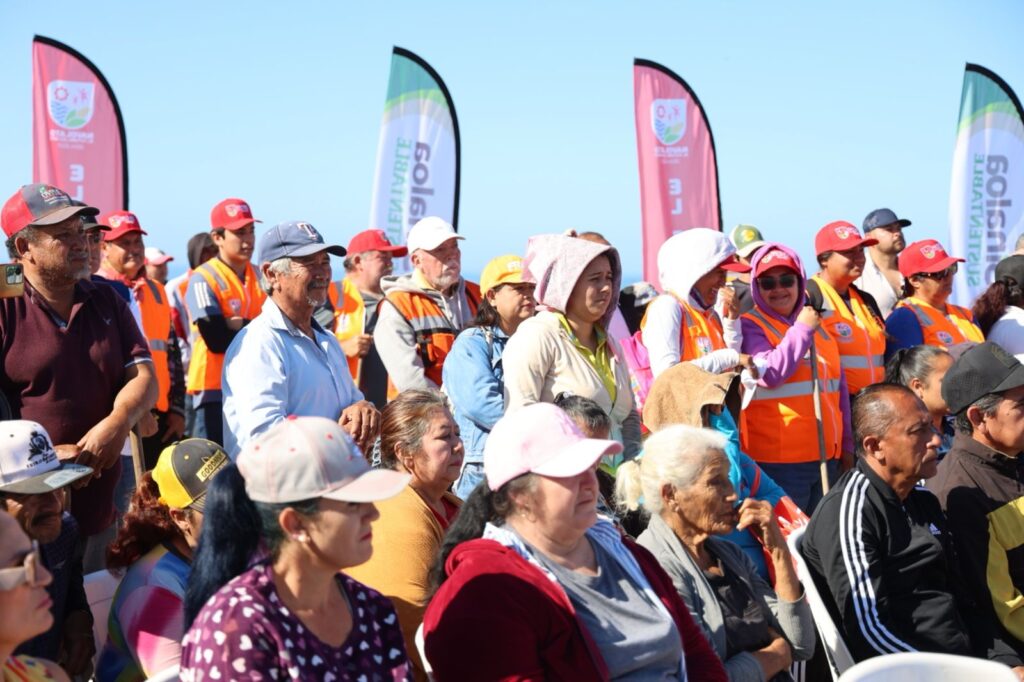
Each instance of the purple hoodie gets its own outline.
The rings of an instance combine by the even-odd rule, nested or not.
[[[795,321],[804,305],[796,305],[788,316],[781,315],[770,308],[760,295],[756,281],[752,281],[750,291],[756,309],[763,314],[790,326],[778,346],[774,346],[759,325],[745,317],[741,319],[743,337],[742,352],[752,356],[761,363],[766,362],[758,383],[767,388],[774,388],[786,382],[796,370],[800,361],[807,352],[812,342],[814,331],[810,326]],[[750,263],[755,273],[760,260],[771,250],[778,249],[793,259],[799,268],[798,300],[806,301],[806,275],[799,257],[796,252],[779,243],[768,243],[756,251]],[[843,418],[842,448],[844,452],[854,452],[849,396],[844,375],[840,382],[840,407]]]

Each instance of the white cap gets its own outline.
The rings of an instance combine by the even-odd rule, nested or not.
[[[45,428],[33,421],[23,420],[0,421],[0,492],[20,494],[45,494],[61,488],[92,473],[93,469],[88,466],[60,461]]]
[[[458,235],[451,224],[439,217],[429,216],[418,221],[410,230],[407,236],[407,248],[410,253],[418,249],[430,251],[437,248],[445,242],[453,238],[461,240],[466,239],[462,236]]]
[[[484,454],[484,471],[489,488],[494,491],[522,474],[534,473],[553,478],[566,478],[578,475],[596,463],[603,455],[621,453],[624,447],[618,441],[587,438],[564,411],[550,403],[535,403],[504,416],[496,423],[487,439]]]
[[[372,469],[348,434],[334,421],[321,417],[303,417],[289,416],[247,444],[238,455],[237,466],[244,479],[247,493],[253,501],[268,503],[286,503],[319,498],[356,502],[370,502],[393,497],[404,489],[411,477],[407,474],[389,470]]]
[[[168,262],[174,260],[173,256],[168,255],[163,251],[154,247],[146,247],[144,252],[145,254],[146,264],[160,265]]]

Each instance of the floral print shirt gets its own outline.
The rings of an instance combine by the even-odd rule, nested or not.
[[[340,647],[328,645],[311,632],[284,604],[278,595],[269,563],[261,562],[225,585],[204,605],[184,639],[181,660],[181,679],[187,682],[204,682],[208,680],[306,680],[371,682],[411,679],[410,667],[396,613],[390,601],[377,592],[339,572],[337,581],[351,608],[353,624],[350,634]]]

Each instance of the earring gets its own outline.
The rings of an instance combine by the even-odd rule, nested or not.
[[[308,535],[304,532],[291,536],[293,540],[303,543],[308,543],[309,539]]]

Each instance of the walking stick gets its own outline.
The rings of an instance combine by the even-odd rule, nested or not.
[[[131,429],[129,436],[130,447],[134,471],[135,475],[136,487],[140,485],[142,476],[145,472],[145,466],[143,456],[143,451],[140,437],[136,426]]]
[[[829,488],[827,465],[827,458],[825,444],[821,403],[821,395],[816,348],[812,336],[812,342],[810,348],[810,360],[812,368],[812,396],[817,429],[822,495],[828,494]]]

